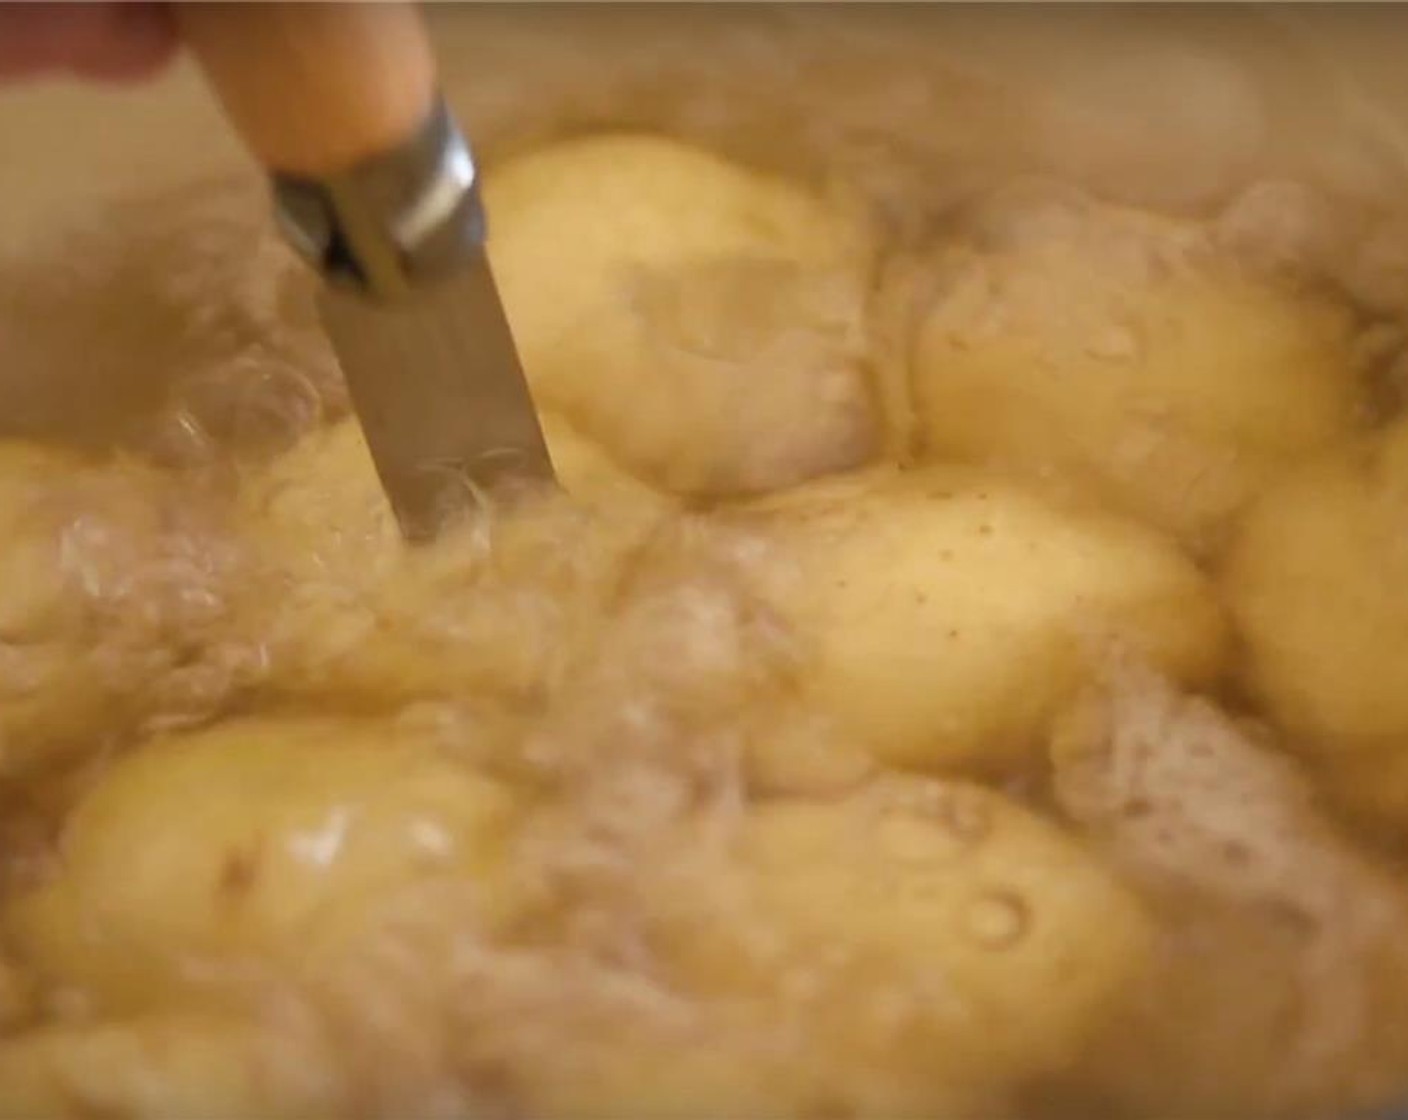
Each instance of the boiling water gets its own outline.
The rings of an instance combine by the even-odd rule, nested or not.
[[[799,546],[726,501],[579,504],[558,498],[485,515],[430,556],[403,557],[361,457],[334,447],[347,401],[310,311],[309,281],[268,234],[259,186],[239,172],[188,72],[150,101],[97,110],[75,94],[35,94],[5,123],[14,152],[63,128],[92,130],[47,168],[1,168],[17,251],[0,273],[0,409],[13,444],[0,452],[0,508],[12,544],[0,593],[5,892],[11,906],[83,858],[93,899],[74,938],[149,937],[131,953],[38,952],[14,929],[0,983],[0,1101],[72,1114],[173,1115],[218,1099],[228,1110],[361,1115],[802,1115],[1319,1117],[1382,1105],[1408,1093],[1408,886],[1391,792],[1402,765],[1369,759],[1367,777],[1264,706],[1238,643],[1214,675],[1184,689],[1133,656],[1101,660],[1100,687],[1071,701],[1013,761],[885,768],[806,692],[812,640],[775,609],[798,577]],[[611,11],[488,8],[437,15],[450,88],[491,166],[558,136],[631,127],[676,135],[823,191],[864,228],[865,362],[881,386],[913,355],[916,299],[931,297],[947,241],[1062,243],[1071,188],[1191,217],[1173,261],[1130,260],[1098,217],[1086,251],[1142,273],[1215,254],[1344,313],[1353,342],[1346,441],[1372,440],[1398,419],[1408,235],[1389,202],[1399,168],[1394,130],[1325,53],[1340,23],[1311,36],[1229,15],[1074,21],[1061,40],[1038,13]],[[1095,943],[1089,862],[1152,931],[1140,965],[1087,1023],[1042,938],[1059,915]],[[379,763],[324,763],[339,797],[323,815],[263,818],[255,806],[301,796],[278,751],[319,769],[307,718],[372,721],[330,736],[433,757],[427,791]],[[154,886],[243,812],[262,830],[256,846],[222,849],[213,903],[182,908]],[[733,875],[760,852],[819,893],[787,902],[823,933],[788,943]],[[1164,508],[1159,529],[1220,590],[1241,505],[1208,517]],[[1014,849],[1050,874],[1033,880],[909,876],[908,865],[1005,868],[1018,804],[1068,837],[1069,857],[1032,840]],[[930,906],[949,915],[926,955],[893,928],[865,933],[905,967],[841,960],[854,920]],[[341,867],[371,865],[356,843],[419,854],[336,895],[341,916],[302,927],[286,915]],[[202,770],[200,728],[253,726],[247,752],[270,757],[267,784]],[[122,761],[165,742],[177,751],[124,788],[141,813],[72,815]],[[268,943],[180,932],[239,925],[237,899],[279,875]],[[71,180],[87,161],[124,168],[130,200],[86,214]],[[477,798],[443,775],[485,774],[514,806],[502,833],[454,815]],[[1052,479],[1010,449],[981,463],[1083,508],[1085,477]],[[923,456],[883,394],[877,460]],[[483,827],[500,859],[492,876],[447,859]],[[125,111],[158,123],[170,146],[132,155]],[[1064,322],[1076,293],[1035,279],[1035,302]],[[282,503],[292,537],[269,541],[249,513]],[[845,807],[839,839],[811,839],[816,807]],[[1144,360],[1143,344],[1097,332],[1105,360]],[[19,1074],[39,1068],[61,1088],[36,1089]]]

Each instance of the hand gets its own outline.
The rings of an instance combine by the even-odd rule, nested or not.
[[[104,81],[134,81],[157,73],[176,51],[177,39],[174,22],[165,4],[132,0],[128,2],[0,3],[0,83],[62,73]]]

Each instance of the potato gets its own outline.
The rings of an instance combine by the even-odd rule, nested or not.
[[[1402,529],[1408,514],[1408,424],[1399,423],[1378,439],[1312,464],[1266,496],[1247,516],[1228,558],[1224,574],[1227,599],[1247,649],[1245,668],[1249,687],[1352,804],[1382,822],[1408,825],[1408,767],[1401,748],[1408,731],[1408,608],[1399,591],[1408,573],[1408,546]]]
[[[508,313],[536,394],[641,476],[676,493],[714,496],[770,490],[862,462],[873,450],[878,432],[864,372],[862,256],[854,227],[799,186],[733,164],[675,141],[642,135],[606,135],[566,141],[525,155],[488,173],[484,196],[493,227],[489,250]]]
[[[315,1043],[288,1032],[261,1035],[255,1026],[208,1016],[162,1015],[88,1025],[52,1026],[0,1041],[0,1115],[36,1120],[79,1120],[98,1115],[144,1120],[244,1120],[252,1116],[292,1120],[345,1116],[350,1104]]]
[[[1248,730],[1206,700],[1185,696],[1150,673],[1125,673],[1065,715],[1052,742],[1053,786],[1061,806],[1142,888],[1161,913],[1165,950],[1101,1045],[1093,1048],[1089,1075],[1100,1088],[1118,1094],[1124,1115],[1213,1117],[1371,1115],[1408,1093],[1408,1035],[1400,1028],[1408,998],[1408,948],[1401,933],[1408,918],[1408,893],[1399,874],[1381,865],[1331,820],[1311,779],[1264,729]]]
[[[898,1115],[954,1116],[969,1120],[1009,1120],[1014,1115],[995,1094],[929,1076],[923,1085],[882,1083],[894,1070],[881,1059],[875,1084],[859,1086],[859,1061],[846,1062],[848,1055],[825,1052],[823,1066],[815,1054],[802,1053],[797,1041],[762,1031],[768,1019],[753,1007],[731,1015],[697,1015],[687,1027],[659,1026],[650,1031],[623,1029],[615,1022],[594,1031],[587,1024],[565,1034],[539,1066],[529,1066],[523,1079],[522,1098],[530,1115],[560,1120],[715,1120],[719,1117],[785,1117],[839,1114],[862,1120],[889,1120]]]
[[[0,556],[0,652],[6,667],[0,678],[0,774],[9,776],[71,750],[87,735],[95,734],[122,709],[124,698],[104,681],[102,672],[87,655],[91,641],[84,632],[89,613],[75,573],[61,562],[65,523],[50,507],[53,495],[85,470],[83,460],[37,446],[10,443],[0,448],[0,529],[7,544]]]
[[[793,578],[776,592],[776,606],[798,634],[804,659],[802,688],[813,704],[833,714],[856,741],[890,764],[928,769],[972,767],[993,771],[1029,760],[1057,703],[1095,668],[1105,647],[1123,643],[1180,678],[1203,679],[1217,670],[1223,650],[1221,619],[1207,586],[1193,567],[1151,531],[1103,516],[1068,512],[1004,481],[961,469],[932,468],[914,472],[886,470],[821,482],[757,503],[749,514],[792,559]]]
[[[568,493],[588,506],[614,508],[630,505],[650,509],[665,509],[671,506],[670,499],[623,469],[597,444],[583,436],[561,416],[550,412],[543,412],[540,417],[558,481]]]
[[[668,501],[615,467],[600,451],[551,414],[543,418],[561,482],[586,504],[554,496],[511,508],[487,507],[429,546],[406,549],[377,478],[360,429],[350,421],[314,434],[263,472],[248,479],[242,497],[246,531],[265,569],[263,580],[252,584],[241,615],[241,632],[262,643],[269,660],[266,685],[275,693],[376,711],[420,698],[483,691],[518,701],[536,695],[556,659],[565,655],[575,628],[595,623],[602,599],[614,593],[620,561],[668,508]],[[599,517],[585,505],[603,507]]]
[[[614,1023],[610,1031],[565,1030],[535,1076],[525,1079],[523,1093],[532,1115],[561,1120],[703,1120],[724,1116],[795,1116],[808,1102],[764,1047],[749,1051],[696,1027],[690,1030],[623,1031]]]
[[[118,761],[66,820],[57,877],[8,904],[3,919],[19,957],[46,979],[88,989],[111,1008],[145,1008],[189,990],[217,1000],[237,998],[248,983],[298,963],[311,939],[388,895],[427,878],[487,883],[512,812],[511,798],[501,786],[438,753],[431,743],[386,724],[311,719],[282,721],[236,721],[202,732],[155,743]],[[507,895],[485,885],[478,921],[489,924]]]
[[[666,849],[652,899],[664,954],[709,999],[767,998],[776,1022],[768,1038],[774,1048],[794,1047],[813,1097],[832,1101],[844,1115],[935,1115],[936,1105],[1063,1066],[1145,965],[1152,931],[1136,901],[1058,830],[999,795],[972,784],[892,776],[836,801],[786,799],[753,805],[722,846],[695,834],[686,850]]]
[[[153,470],[122,459],[103,461],[37,443],[0,442],[0,695],[0,779],[14,777],[116,740],[146,719],[182,719],[214,708],[254,665],[253,651],[229,642],[224,631],[235,554],[216,517],[197,507],[199,492],[185,492]]]
[[[912,378],[919,445],[924,456],[998,462],[1053,473],[1087,486],[1111,505],[1203,545],[1225,528],[1229,517],[1289,466],[1351,432],[1362,396],[1352,348],[1354,324],[1349,310],[1326,296],[1304,293],[1242,270],[1234,259],[1213,252],[1199,226],[1073,198],[1037,200],[1022,197],[995,205],[976,235],[949,250],[942,261],[940,293],[921,322],[914,345]]]
[[[309,550],[327,551],[352,538],[358,546],[349,558],[358,568],[380,559],[380,553],[392,552],[396,563],[404,550],[361,428],[354,420],[346,420],[311,434],[287,454],[245,478],[243,500],[255,535],[283,534],[304,539],[290,542],[290,560]],[[541,418],[558,481],[571,496],[588,507],[666,509],[668,500],[617,466],[604,451],[585,438],[560,416],[546,411]]]

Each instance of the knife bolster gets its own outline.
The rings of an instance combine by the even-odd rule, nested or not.
[[[426,121],[408,141],[334,176],[315,179],[273,174],[275,211],[287,241],[332,284],[358,289],[374,301],[394,301],[434,282],[474,256],[485,244],[486,226],[473,157],[443,98],[438,98]]]

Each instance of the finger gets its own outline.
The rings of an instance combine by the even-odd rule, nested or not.
[[[132,80],[147,77],[162,68],[175,52],[178,42],[175,23],[167,5],[161,3],[130,2],[99,5],[102,15],[69,62],[70,69],[85,77],[115,81]]]
[[[177,45],[173,19],[162,3],[0,3],[0,78],[23,78],[68,71],[87,77],[109,80],[128,80],[154,73],[171,57]]]

